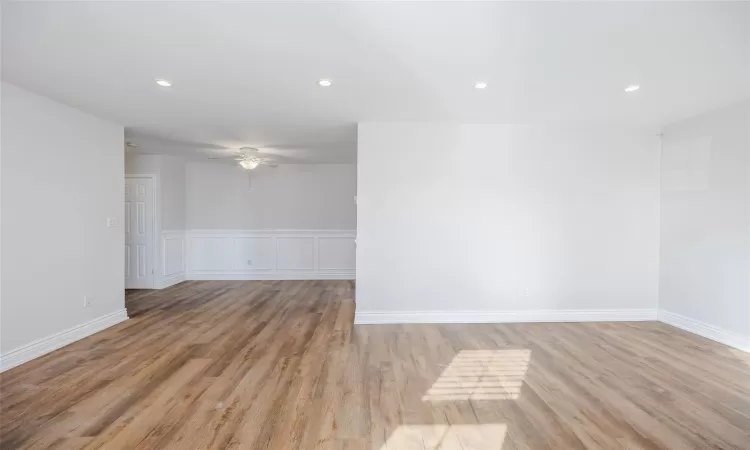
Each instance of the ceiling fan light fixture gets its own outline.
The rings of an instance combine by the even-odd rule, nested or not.
[[[239,165],[244,169],[249,170],[255,169],[259,164],[260,163],[256,160],[250,159],[246,159],[239,161]]]

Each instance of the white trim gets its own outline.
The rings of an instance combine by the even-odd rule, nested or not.
[[[743,351],[750,352],[750,338],[744,337],[740,335],[722,328],[718,327],[690,318],[661,309],[658,311],[658,320],[664,323],[698,335],[717,342],[730,346]]]
[[[297,272],[293,271],[279,272],[272,271],[267,273],[259,272],[255,273],[245,272],[241,273],[223,272],[189,272],[187,280],[245,280],[249,281],[256,280],[355,280],[355,271],[334,273],[328,272],[315,272],[305,271]]]
[[[179,274],[161,279],[155,282],[155,289],[164,289],[170,287],[186,280],[184,272]]]
[[[127,313],[125,309],[121,309],[107,315],[99,317],[83,324],[68,329],[25,345],[0,356],[0,372],[4,371],[39,357],[115,325],[128,319]]]
[[[622,309],[620,310],[555,310],[507,311],[355,311],[355,324],[442,323],[513,323],[536,322],[590,322],[613,321],[656,321],[658,312],[654,309]]]

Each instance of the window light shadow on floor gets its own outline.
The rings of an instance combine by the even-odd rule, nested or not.
[[[520,394],[526,372],[528,368],[531,356],[531,350],[525,349],[512,349],[510,350],[462,350],[458,353],[423,397],[422,400],[431,402],[450,401],[485,400],[516,400]]]
[[[381,450],[411,450],[415,449],[424,450],[498,450],[502,448],[506,433],[506,424],[464,424],[460,425],[438,424],[432,425],[402,425],[395,429]]]

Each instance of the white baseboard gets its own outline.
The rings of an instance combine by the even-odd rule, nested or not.
[[[750,339],[724,329],[690,318],[664,310],[659,310],[658,315],[658,320],[662,322],[706,338],[735,348],[743,351],[750,352]]]
[[[590,322],[613,321],[657,321],[657,311],[652,309],[625,309],[623,310],[548,310],[526,311],[361,311],[355,311],[355,324],[389,324],[422,323],[513,323],[536,322]]]
[[[179,273],[181,274],[174,275],[155,282],[155,289],[164,289],[177,284],[181,282],[186,280],[185,273]]]
[[[271,272],[265,273],[261,272],[255,273],[210,273],[190,272],[187,277],[188,280],[282,280],[354,280],[356,277],[355,272],[332,272],[328,273],[324,272]]]
[[[79,340],[122,322],[128,319],[126,310],[122,309],[108,315],[102,316],[88,322],[25,345],[0,356],[0,372],[4,371],[44,355]]]

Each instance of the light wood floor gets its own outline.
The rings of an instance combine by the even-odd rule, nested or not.
[[[223,282],[187,282],[166,290],[128,293],[129,321],[2,374],[1,378],[0,445],[3,449],[29,448],[182,449],[477,449],[481,450],[602,448],[607,449],[750,449],[750,356],[659,323],[353,326],[353,285],[346,281]]]

